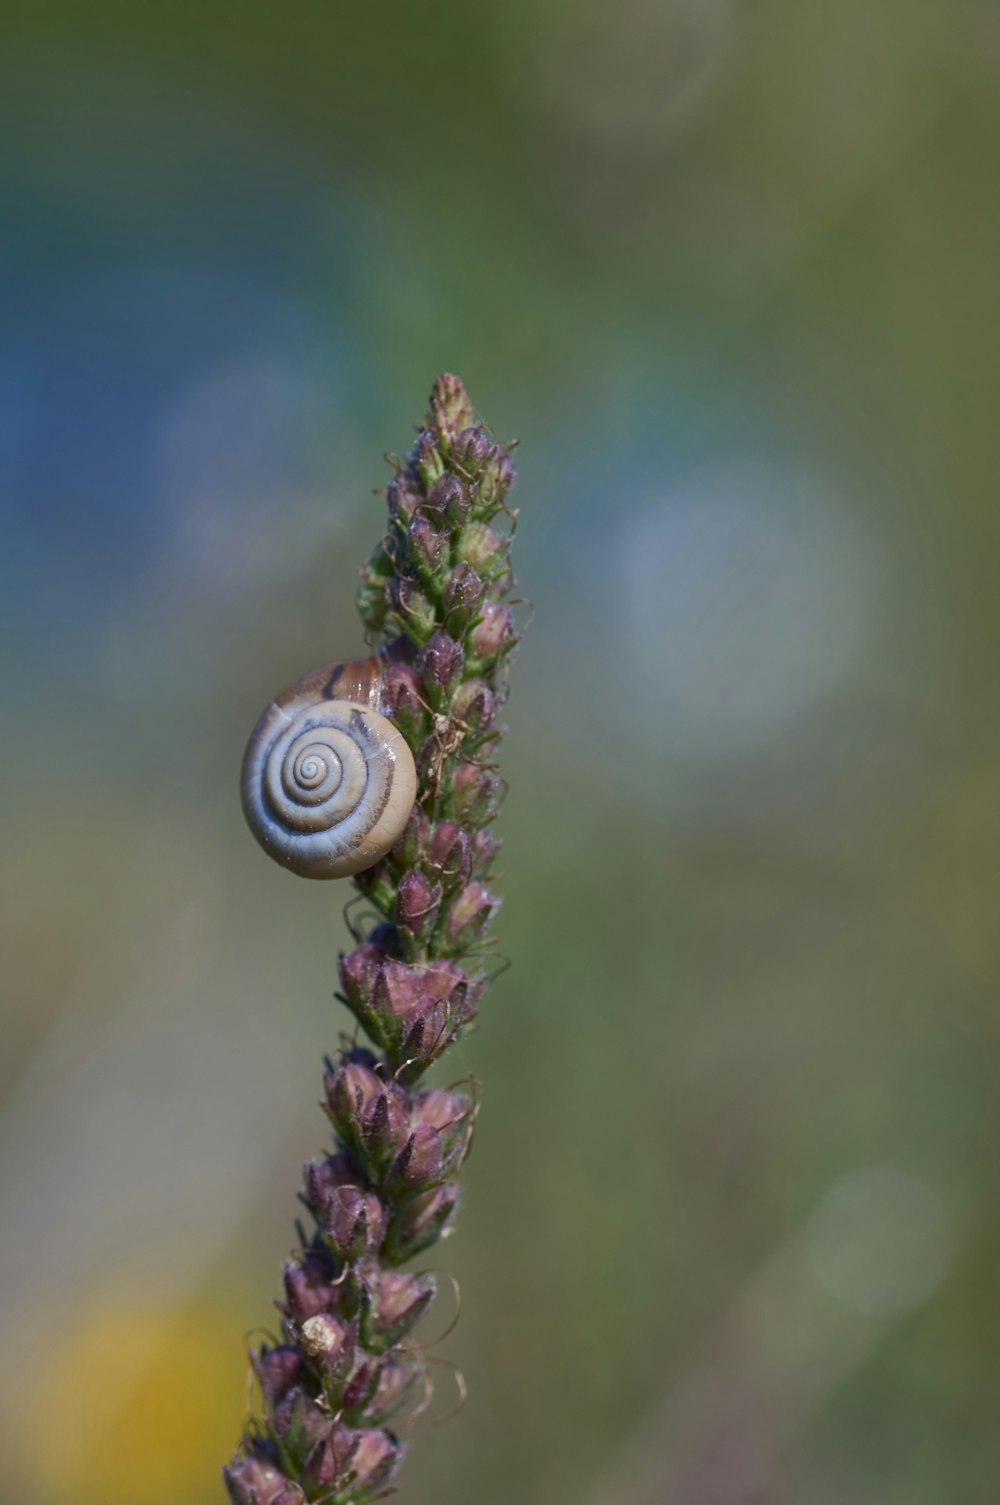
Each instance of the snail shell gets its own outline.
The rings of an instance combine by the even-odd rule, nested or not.
[[[308,674],[280,693],[264,711],[249,739],[242,766],[241,797],[245,818],[258,843],[279,863],[306,878],[336,878],[363,871],[384,856],[403,832],[417,796],[417,777],[413,756],[402,734],[381,711],[382,665],[374,657],[331,665]]]

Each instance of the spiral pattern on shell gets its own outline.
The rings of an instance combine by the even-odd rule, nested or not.
[[[383,857],[403,832],[416,798],[417,778],[412,753],[398,729],[378,710],[380,679],[377,659],[338,664],[306,676],[276,698],[260,718],[248,743],[241,778],[241,795],[245,817],[258,843],[277,861],[301,876],[334,879],[365,870]]]

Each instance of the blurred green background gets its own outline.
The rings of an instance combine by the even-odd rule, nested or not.
[[[501,949],[512,959],[454,1070],[481,1076],[485,1100],[460,1229],[438,1258],[462,1283],[461,1322],[437,1352],[463,1368],[471,1396],[456,1420],[419,1429],[400,1494],[409,1505],[941,1505],[994,1505],[1000,1478],[997,1147],[1000,795],[1000,506],[1000,21],[995,4],[948,0],[508,0],[508,4],[58,5],[5,6],[0,83],[0,476],[3,485],[4,1099],[0,1127],[2,1497],[26,1505],[211,1505],[245,1410],[245,1333],[270,1321],[302,1160],[325,1144],[319,1064],[347,1017],[331,1001],[344,889],[298,882],[262,860],[241,823],[235,783],[245,735],[271,693],[317,662],[358,652],[354,572],[382,529],[383,450],[406,448],[438,370],[460,371],[486,418],[520,445],[518,580],[537,606],[510,700]],[[450,1410],[453,1385],[442,1363],[438,1409]]]

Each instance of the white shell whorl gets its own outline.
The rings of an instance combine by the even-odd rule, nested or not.
[[[417,778],[412,752],[397,728],[379,711],[381,680],[377,658],[334,665],[307,675],[277,697],[259,719],[246,748],[241,777],[241,802],[250,829],[264,850],[282,865],[302,876],[325,879],[345,876],[365,870],[383,857],[403,832],[417,794]]]

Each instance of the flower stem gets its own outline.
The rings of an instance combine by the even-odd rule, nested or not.
[[[284,1270],[281,1344],[259,1346],[252,1355],[261,1404],[224,1476],[233,1505],[364,1505],[385,1493],[403,1458],[402,1426],[426,1401],[430,1385],[424,1356],[408,1339],[436,1295],[435,1275],[404,1267],[450,1230],[459,1201],[458,1173],[470,1146],[478,1105],[471,1090],[422,1086],[423,1076],[473,1022],[487,985],[490,927],[500,902],[490,884],[498,844],[491,831],[503,790],[495,761],[511,651],[520,636],[506,598],[513,583],[509,555],[516,514],[506,504],[515,476],[509,453],[477,419],[462,382],[447,373],[435,382],[423,429],[387,488],[388,530],[359,575],[358,612],[383,661],[382,706],[410,744],[419,774],[418,796],[405,831],[385,858],[352,880],[381,919],[339,962],[340,996],[369,1044],[350,1043],[326,1066],[324,1106],[335,1135],[331,1150],[305,1166],[302,1199],[312,1223]]]

